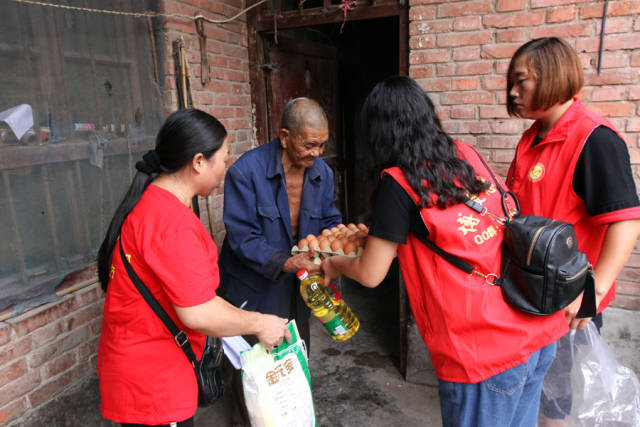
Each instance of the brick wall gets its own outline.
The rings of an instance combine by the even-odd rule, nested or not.
[[[94,284],[65,297],[58,301],[47,304],[0,323],[0,424],[7,422],[33,412],[57,395],[95,374],[97,344],[99,338],[103,300],[103,294],[98,284]]]
[[[95,377],[97,346],[102,318],[103,293],[98,284],[93,284],[57,301],[26,312],[19,316],[0,323],[0,424],[20,425],[23,421],[33,416],[56,396],[63,395],[90,378]],[[245,16],[241,16],[238,20],[223,24],[205,23],[207,38],[207,53],[210,65],[211,81],[203,88],[200,79],[200,49],[193,22],[176,18],[168,18],[163,25],[163,41],[166,61],[160,65],[166,72],[164,105],[166,115],[178,108],[172,49],[172,41],[183,36],[196,106],[221,120],[229,133],[230,162],[251,147],[253,138],[246,28]],[[200,13],[215,20],[235,15],[245,4],[240,0],[207,1],[203,0],[181,1],[165,0],[162,5],[163,12],[193,16]],[[216,240],[220,244],[224,235],[222,219],[222,188],[218,188],[208,199],[214,213]],[[202,198],[200,205],[202,221],[208,226],[207,202]]]
[[[211,80],[203,87],[201,80],[201,53],[195,26],[191,21],[172,19],[167,20],[164,33],[167,58],[164,68],[166,73],[165,108],[167,113],[176,109],[178,105],[172,49],[172,42],[181,37],[184,41],[186,57],[189,65],[195,105],[219,119],[223,123],[229,134],[230,149],[229,164],[250,148],[254,142],[253,121],[251,104],[246,16],[242,15],[232,22],[222,24],[204,23],[207,39],[207,51]],[[200,13],[209,18],[220,19],[236,15],[246,3],[241,0],[188,0],[182,1],[164,0],[164,12],[194,16]],[[224,228],[222,217],[223,191],[220,186],[209,198],[208,203],[213,207],[216,242],[220,246],[224,236]],[[201,217],[205,225],[209,226],[206,202],[201,198],[200,208]]]
[[[502,176],[506,175],[518,138],[532,122],[508,117],[505,106],[506,71],[511,56],[520,45],[533,38],[548,36],[564,37],[575,47],[583,63],[585,75],[585,86],[579,95],[588,108],[609,118],[622,134],[628,144],[636,182],[640,183],[640,11],[640,1],[611,0],[608,9],[601,74],[597,75],[597,61],[604,2],[573,0],[474,0],[470,1],[410,0],[410,74],[427,90],[438,109],[446,131],[459,140],[476,145],[487,157]],[[640,309],[640,244],[618,279],[618,296],[614,305],[625,308]]]

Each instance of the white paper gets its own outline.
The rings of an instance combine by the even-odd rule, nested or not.
[[[13,107],[0,113],[0,121],[4,121],[7,123],[18,139],[22,138],[26,131],[33,127],[34,121],[31,107],[27,104],[22,104],[15,107]]]
[[[242,336],[233,336],[231,337],[225,337],[221,338],[223,345],[225,355],[234,367],[236,369],[241,369],[240,356],[240,352],[248,350],[252,348]]]

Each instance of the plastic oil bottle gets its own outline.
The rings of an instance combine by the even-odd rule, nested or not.
[[[322,284],[323,278],[317,275],[310,275],[304,268],[297,272],[297,276],[300,281],[300,290],[302,298],[312,311],[313,315],[321,321],[333,340],[340,342],[346,341],[354,335],[359,328],[359,320],[336,291],[336,297],[332,298],[328,291]]]

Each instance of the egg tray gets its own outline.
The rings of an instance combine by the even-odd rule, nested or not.
[[[345,254],[342,248],[337,251],[334,251],[330,249],[320,250],[318,246],[314,250],[315,254],[314,259],[314,263],[320,264],[322,260],[331,256],[338,255],[345,255],[349,257],[357,257],[362,255],[363,249],[362,247],[359,247],[356,253]],[[311,250],[308,247],[304,248],[300,248],[295,244],[291,251],[292,255],[308,252]]]

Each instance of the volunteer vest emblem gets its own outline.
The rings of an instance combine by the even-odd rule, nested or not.
[[[538,182],[539,181],[544,177],[545,173],[545,169],[543,164],[538,162],[530,169],[528,176],[530,181],[534,182]]]

